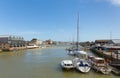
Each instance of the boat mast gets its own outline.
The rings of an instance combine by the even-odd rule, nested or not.
[[[77,24],[77,49],[79,49],[79,13],[78,11],[78,15]]]
[[[74,36],[73,37],[73,49],[75,47]]]
[[[112,40],[112,31],[110,31],[110,40]]]

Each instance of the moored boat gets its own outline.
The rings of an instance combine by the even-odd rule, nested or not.
[[[104,58],[96,57],[93,57],[89,58],[89,63],[90,63],[92,68],[95,70],[104,74],[110,74],[110,73],[112,70],[112,68],[106,63]]]
[[[86,60],[88,57],[88,55],[86,51],[80,50],[76,50],[75,53],[75,55],[81,59],[82,59]]]
[[[77,68],[80,72],[85,73],[89,72],[91,68],[91,65],[90,67],[89,63],[86,62],[81,60],[81,61],[78,62],[76,66],[76,70]]]
[[[74,68],[74,66],[72,60],[65,60],[61,61],[61,67],[64,69],[70,69]]]
[[[74,55],[74,49],[73,48],[70,48],[66,49],[68,55]]]
[[[38,47],[40,46],[35,45],[29,45],[25,47],[28,49],[40,48]]]
[[[83,52],[83,48],[80,44],[79,46],[79,15],[78,13],[77,26],[77,42],[75,44],[73,39],[73,46],[68,49],[67,50],[69,55],[72,55],[77,56],[81,55],[81,52]]]
[[[74,58],[76,59],[73,59],[73,63],[74,65],[77,70],[83,73],[86,73],[90,71],[91,67],[90,65],[86,60],[78,58]]]

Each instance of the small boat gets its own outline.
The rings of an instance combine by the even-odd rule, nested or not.
[[[110,74],[110,73],[112,70],[112,68],[106,63],[104,58],[96,57],[90,57],[89,60],[90,65],[91,63],[91,67],[95,70],[104,74]]]
[[[78,56],[82,54],[81,53],[83,54],[84,52],[85,56],[87,52],[84,51],[84,47],[80,46],[82,45],[77,44],[77,45],[66,49],[67,54],[70,55]],[[77,43],[78,43],[78,42],[77,41]]]
[[[74,55],[73,48],[69,48],[67,49],[66,50],[68,55]]]
[[[76,66],[76,70],[77,68],[80,72],[85,73],[89,72],[91,68],[90,64],[87,62],[82,60],[78,62]]]
[[[64,69],[70,69],[74,68],[74,66],[72,60],[63,60],[61,63],[61,67]]]
[[[73,56],[75,55],[73,51],[68,51],[68,53],[66,54]]]
[[[74,60],[73,58],[73,63],[77,70],[78,70],[83,73],[86,73],[90,71],[91,67],[89,63],[85,60],[83,59],[75,58]]]
[[[88,57],[88,55],[86,51],[80,50],[76,50],[75,53],[76,56],[82,59],[86,60]]]
[[[39,46],[33,44],[32,46],[32,44],[25,47],[28,49],[40,48],[39,47]]]
[[[67,48],[68,54],[69,55],[79,56],[81,52],[82,50],[83,52],[83,47],[80,45],[78,44],[80,43],[79,40],[79,15],[78,13],[77,26],[77,40],[75,44],[73,39],[73,46],[68,49]]]

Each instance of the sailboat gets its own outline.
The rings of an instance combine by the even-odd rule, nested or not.
[[[73,60],[74,67],[79,71],[83,73],[86,73],[90,71],[91,67],[90,65],[86,60],[78,58],[79,57],[75,57]]]
[[[73,45],[71,47],[66,49],[67,50],[67,54],[70,55],[75,55],[74,51],[76,47],[75,44],[74,39],[73,37],[73,42],[71,44]]]
[[[87,52],[86,52],[82,50],[81,51],[82,47],[80,47],[79,42],[79,15],[78,13],[77,27],[77,41],[76,46],[73,50],[73,52],[72,50],[73,54],[77,57],[73,59],[73,63],[77,70],[78,70],[83,73],[86,73],[90,71],[91,67],[87,61],[85,60],[89,57],[88,56]]]
[[[68,49],[67,50],[67,51],[69,55],[73,55],[77,56],[81,55],[81,53],[85,52],[84,55],[86,52],[80,49],[82,49],[82,46],[79,45],[79,14],[78,14],[77,27],[77,39],[76,46],[73,40],[73,46]]]

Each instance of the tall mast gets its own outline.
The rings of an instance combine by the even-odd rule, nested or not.
[[[79,13],[78,11],[78,15],[77,24],[77,50],[79,47]]]
[[[110,40],[112,40],[112,31],[110,31]]]
[[[72,43],[74,47],[74,36],[73,34]]]

